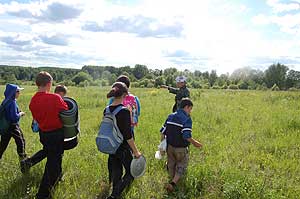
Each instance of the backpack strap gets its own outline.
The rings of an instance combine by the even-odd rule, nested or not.
[[[111,113],[110,108],[109,110],[109,106],[108,105],[105,109],[105,114]]]
[[[120,111],[123,109],[128,109],[122,105],[123,106],[119,106],[111,113],[114,115],[115,115]]]

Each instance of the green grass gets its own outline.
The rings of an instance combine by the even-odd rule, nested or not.
[[[142,105],[142,113],[139,124],[136,130],[136,142],[139,149],[147,158],[147,171],[143,177],[135,180],[133,184],[123,197],[127,199],[142,198],[152,199],[169,198],[299,198],[300,192],[300,102],[300,93],[294,92],[279,92],[204,90],[191,90],[194,107],[192,115],[193,121],[193,137],[201,141],[204,145],[202,151],[190,146],[190,160],[187,176],[181,181],[177,191],[173,194],[168,194],[164,189],[164,184],[169,181],[165,166],[165,160],[158,161],[153,157],[160,139],[159,130],[171,110],[174,100],[174,96],[165,90],[149,89],[132,89],[131,92],[139,97]],[[65,180],[56,187],[54,197],[58,199],[65,198],[101,198],[107,195],[107,156],[97,151],[95,140],[103,110],[107,102],[105,96],[108,89],[92,87],[86,88],[75,88],[71,87],[68,95],[76,99],[80,107],[81,129],[80,142],[77,148],[65,152],[63,160],[63,170],[65,174]],[[15,144],[12,139],[0,164],[0,198],[33,198],[37,191],[44,170],[45,160],[31,169],[29,175],[24,175],[20,172]],[[35,87],[26,87],[18,101],[20,108],[28,114],[20,121],[26,140],[26,150],[30,156],[41,148],[38,135],[30,132],[31,116],[28,106],[30,99],[34,93]],[[1,86],[0,93],[3,93],[5,87]]]

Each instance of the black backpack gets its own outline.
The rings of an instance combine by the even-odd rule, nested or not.
[[[5,103],[0,105],[0,135],[2,135],[6,134],[10,126],[10,122],[6,119],[5,114],[5,109],[7,102]]]

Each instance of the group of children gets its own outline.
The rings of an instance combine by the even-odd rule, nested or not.
[[[59,117],[60,112],[68,109],[67,105],[62,98],[67,92],[66,87],[60,85],[56,87],[54,94],[50,92],[53,80],[52,76],[46,72],[40,72],[36,78],[36,83],[38,90],[32,98],[29,107],[34,121],[38,126],[40,141],[43,146],[43,148],[31,157],[27,156],[25,150],[25,140],[19,124],[20,118],[26,114],[19,110],[16,100],[19,96],[20,91],[24,88],[11,84],[7,84],[5,92],[5,98],[2,104],[7,101],[5,109],[6,112],[5,117],[10,123],[10,127],[7,133],[1,136],[0,147],[0,161],[5,150],[11,138],[14,137],[17,147],[17,151],[20,158],[21,172],[27,172],[29,168],[47,157],[46,164],[42,180],[36,198],[51,198],[51,191],[62,176],[62,161],[64,150],[64,141],[63,124]],[[120,108],[115,116],[118,127],[124,138],[122,143],[115,154],[110,154],[108,158],[108,162],[109,182],[112,183],[112,194],[107,198],[119,198],[123,190],[131,184],[134,179],[130,171],[130,165],[133,158],[139,158],[142,154],[135,145],[134,136],[134,128],[137,124],[140,113],[140,103],[137,97],[129,93],[130,81],[127,76],[121,75],[112,86],[112,88],[106,96],[110,99],[109,105],[103,112],[104,115],[107,109],[112,112]],[[190,93],[186,86],[186,77],[180,76],[176,78],[177,88],[162,85],[161,87],[169,90],[169,92],[175,94],[175,103],[173,107],[173,113],[169,115],[160,131],[161,133],[161,140],[166,139],[167,145],[167,167],[171,180],[166,186],[167,191],[172,192],[175,188],[182,175],[184,175],[187,168],[189,157],[188,147],[190,143],[198,148],[202,147],[201,143],[192,138],[192,121],[190,116],[193,106],[193,102],[189,99]],[[123,176],[123,166],[125,170],[125,174]]]

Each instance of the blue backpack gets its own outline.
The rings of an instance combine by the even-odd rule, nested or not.
[[[6,119],[5,112],[5,107],[7,103],[3,103],[5,104],[1,104],[0,107],[0,135],[2,135],[6,134],[10,126],[10,122]]]
[[[104,116],[100,125],[100,128],[98,134],[96,138],[96,144],[98,148],[99,151],[106,154],[115,154],[120,145],[122,144],[123,140],[123,136],[119,129],[117,125],[116,114],[123,109],[127,109],[127,108],[123,106],[118,106],[112,113],[110,110],[108,105],[105,110]]]

